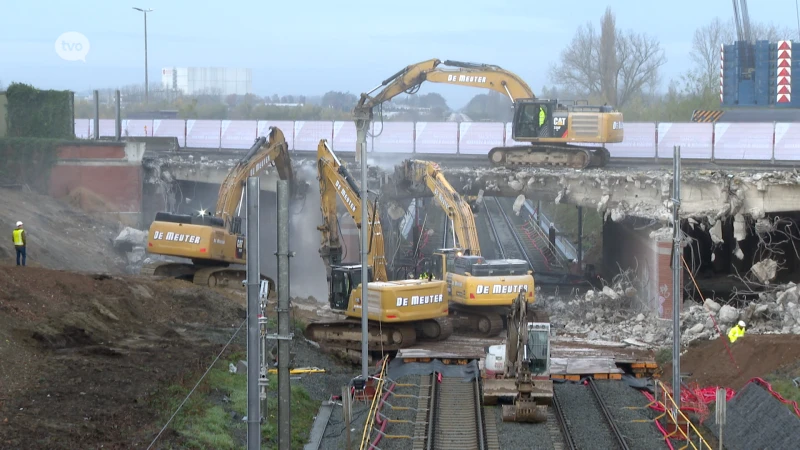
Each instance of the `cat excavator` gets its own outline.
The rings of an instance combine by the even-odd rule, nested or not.
[[[318,228],[321,233],[320,255],[325,263],[329,288],[329,303],[332,310],[344,314],[346,319],[308,323],[304,333],[305,337],[319,343],[321,347],[355,361],[361,357],[362,284],[365,278],[369,286],[368,311],[369,329],[368,344],[370,352],[389,352],[413,346],[419,338],[431,340],[445,340],[452,334],[453,328],[448,316],[448,302],[444,294],[446,284],[440,280],[414,279],[388,280],[383,235],[377,204],[370,204],[366,193],[357,184],[347,168],[328,146],[327,140],[323,139],[318,146],[318,173],[323,223]],[[338,233],[337,196],[360,230],[367,233],[369,273],[363,277],[361,265],[342,265],[342,247]],[[367,207],[369,222],[366,227],[361,222],[361,207]]]
[[[421,193],[427,190],[447,215],[447,219],[451,224],[456,243],[454,248],[436,250],[431,257],[430,270],[436,278],[446,280],[450,313],[456,327],[476,330],[485,335],[492,337],[503,330],[503,318],[519,292],[524,292],[528,302],[534,303],[534,280],[531,269],[526,261],[515,259],[487,260],[482,256],[472,209],[467,201],[459,195],[446,179],[437,163],[423,160],[406,160],[395,168],[394,181],[401,189]]]
[[[511,138],[526,145],[497,147],[490,150],[488,156],[492,164],[503,166],[551,167],[558,166],[580,169],[605,166],[611,156],[603,144],[623,142],[623,115],[609,106],[570,105],[566,106],[554,100],[536,98],[529,86],[517,75],[498,66],[493,65],[434,59],[407,66],[387,79],[370,91],[362,94],[353,112],[357,131],[357,159],[360,154],[359,149],[364,145],[373,119],[373,109],[400,94],[415,94],[424,81],[490,89],[509,97],[514,106]]]
[[[487,366],[487,376],[484,380],[484,391],[503,392],[513,397],[513,405],[503,405],[502,416],[504,421],[515,422],[542,423],[547,421],[547,408],[553,401],[553,382],[550,378],[550,324],[531,321],[532,315],[524,292],[520,292],[514,300],[508,316],[508,323],[506,339],[504,344],[490,347],[485,359]],[[488,372],[493,362],[502,358],[503,362],[501,376],[489,376]]]
[[[151,254],[185,258],[192,262],[179,262],[165,261],[148,264],[142,267],[141,274],[148,275],[172,277],[191,280],[196,284],[204,286],[241,286],[246,277],[246,257],[245,232],[240,214],[243,206],[246,178],[261,174],[274,164],[280,178],[291,182],[294,195],[300,195],[300,187],[296,186],[284,133],[278,127],[270,127],[268,137],[259,137],[248,151],[229,172],[219,190],[215,212],[202,210],[195,214],[188,215],[159,212],[150,226],[146,251]],[[262,274],[261,279],[269,281],[270,296],[275,293],[273,280]]]

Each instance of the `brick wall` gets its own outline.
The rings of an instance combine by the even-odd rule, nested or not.
[[[672,281],[673,277],[671,264],[673,243],[671,238],[665,238],[656,238],[657,258],[657,311],[660,319],[672,319],[673,309],[675,302],[681,309],[683,298],[681,289],[678,295],[677,301],[673,288]],[[683,271],[681,271],[681,286],[683,282]]]
[[[128,224],[138,226],[142,209],[142,192],[143,170],[141,164],[141,157],[144,149],[143,144],[110,143],[103,145],[93,143],[85,145],[66,145],[59,150],[59,163],[51,169],[49,193],[53,197],[65,200],[86,211],[108,213]]]

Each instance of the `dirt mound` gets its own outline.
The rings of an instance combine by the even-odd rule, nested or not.
[[[697,382],[702,386],[724,386],[738,390],[754,377],[763,377],[787,365],[796,363],[800,358],[800,341],[796,335],[754,335],[750,334],[738,340],[735,344],[729,344],[733,357],[739,369],[734,365],[724,345],[726,341],[719,339],[711,341],[695,341],[686,354],[681,357],[681,372],[693,374],[684,381]],[[664,380],[671,383],[672,364],[664,367]]]
[[[28,265],[58,269],[122,273],[125,266],[125,260],[113,250],[113,240],[122,228],[118,223],[92,216],[67,203],[39,194],[8,189],[1,189],[2,203],[0,210],[0,236],[7,232],[6,237],[0,238],[0,261],[15,265],[15,254],[11,239],[11,233],[17,221],[24,222],[28,241],[27,251]]]
[[[203,369],[220,349],[220,334],[230,335],[229,327],[239,325],[245,317],[244,309],[221,293],[175,280],[158,281],[125,277],[71,273],[31,267],[24,268],[10,267],[0,272],[0,430],[0,448],[145,448],[161,425],[153,395],[158,389]]]

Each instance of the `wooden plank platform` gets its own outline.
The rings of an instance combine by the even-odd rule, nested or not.
[[[429,362],[435,359],[439,359],[446,364],[466,364],[471,360],[477,360],[483,358],[484,355],[481,348],[480,351],[452,352],[432,350],[417,348],[407,348],[398,350],[396,358],[408,362]]]

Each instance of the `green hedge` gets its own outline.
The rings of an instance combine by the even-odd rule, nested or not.
[[[18,83],[12,83],[6,91],[7,99],[7,121],[8,127],[7,134],[8,138],[21,137],[49,138],[60,139],[74,139],[74,116],[73,93],[69,91],[39,90],[29,85]]]
[[[46,193],[49,183],[51,169],[57,163],[59,146],[72,142],[58,139],[32,138],[0,138],[0,178],[3,185],[20,185],[24,184],[39,192]]]

